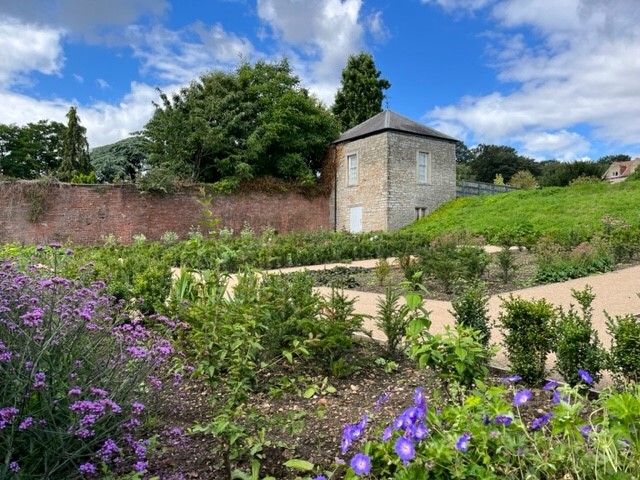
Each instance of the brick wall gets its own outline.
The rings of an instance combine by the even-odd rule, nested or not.
[[[183,239],[191,228],[200,229],[203,217],[197,190],[185,190],[169,195],[141,194],[132,185],[116,186],[92,185],[53,185],[42,191],[42,202],[36,199],[40,188],[37,184],[15,183],[0,183],[0,243],[17,242],[32,244],[56,241],[80,244],[100,244],[104,235],[113,234],[123,242],[130,242],[135,234],[143,234],[150,240],[157,240],[167,231],[176,232]],[[271,194],[257,193],[240,193],[235,195],[214,197],[211,207],[215,218],[221,219],[219,227],[229,227],[239,232],[246,223],[258,232],[265,226],[270,226],[280,233],[299,231],[329,230],[329,198],[324,196],[308,199],[296,193]],[[34,221],[34,205],[43,207],[41,213]]]

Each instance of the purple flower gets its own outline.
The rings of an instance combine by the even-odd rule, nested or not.
[[[556,404],[560,403],[561,401],[564,402],[568,402],[570,398],[566,395],[563,396],[559,390],[554,390],[552,401]]]
[[[374,411],[378,411],[382,404],[386,402],[390,396],[391,394],[390,392],[386,392],[386,393],[378,397],[374,409]]]
[[[471,438],[471,433],[469,432],[465,432],[458,440],[456,443],[455,448],[460,451],[465,452],[468,450],[469,446],[469,442]]]
[[[397,440],[394,447],[395,452],[398,454],[399,458],[403,461],[403,465],[407,466],[408,461],[414,458],[415,454],[415,448],[413,444],[410,440],[406,438],[401,436]]]
[[[96,468],[92,463],[88,462],[83,464],[79,466],[79,471],[84,474],[89,475],[96,473]]]
[[[393,431],[393,427],[392,425],[388,425],[383,431],[382,437],[382,441],[386,441],[390,440]]]
[[[9,468],[12,472],[17,473],[20,471],[20,467],[18,463],[19,462],[13,461],[9,463]]]
[[[19,430],[25,430],[30,427],[33,423],[33,418],[31,417],[25,417],[19,426]]]
[[[71,396],[77,396],[81,395],[82,391],[80,387],[78,386],[76,386],[74,387],[68,391],[68,395]]]
[[[144,461],[137,461],[134,465],[134,470],[138,472],[145,472],[148,466],[148,462]]]
[[[420,409],[426,411],[427,407],[426,402],[426,400],[424,396],[422,387],[418,387],[420,388],[417,388],[414,394],[414,405]]]
[[[517,382],[521,380],[521,376],[517,375],[512,375],[514,376],[503,377],[499,380],[505,383],[512,383]]]
[[[516,406],[520,406],[525,404],[531,397],[532,396],[532,392],[526,389],[516,393],[514,396],[513,404]]]
[[[582,369],[579,369],[578,372],[579,375],[582,381],[583,381],[589,385],[593,382],[593,380],[590,374],[586,371]]]
[[[138,415],[144,410],[145,406],[145,405],[139,402],[134,402],[132,405],[132,412],[134,415]]]
[[[416,425],[413,431],[413,438],[416,440],[422,440],[428,435],[429,431],[428,427],[423,423],[419,423],[421,424]]]
[[[513,419],[511,416],[501,414],[495,417],[494,422],[497,424],[501,424],[507,426],[508,426],[512,423]]]
[[[550,411],[541,417],[538,417],[533,420],[531,428],[532,430],[536,430],[539,429],[549,421],[553,415]]]
[[[553,390],[558,386],[558,382],[552,380],[548,382],[543,388],[545,391],[549,391]]]
[[[350,463],[351,468],[353,469],[356,475],[365,475],[369,473],[371,468],[371,463],[370,458],[368,455],[361,453],[357,453],[352,459]]]
[[[325,476],[324,475],[320,475],[313,478],[315,479],[312,480],[327,480]]]
[[[91,387],[90,390],[93,395],[99,396],[104,398],[105,397],[108,395],[108,392],[102,389],[95,387]]]
[[[39,372],[35,374],[35,380],[33,384],[33,387],[37,389],[45,387],[45,377],[46,379],[45,373],[41,372]]]
[[[591,425],[586,425],[584,426],[579,428],[581,434],[585,440],[588,440],[590,434],[593,429]]]

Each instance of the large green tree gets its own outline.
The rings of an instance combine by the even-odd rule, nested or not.
[[[51,172],[59,167],[61,159],[62,138],[65,131],[65,126],[58,122],[42,120],[36,123],[29,123],[25,126],[9,125],[0,125],[0,174],[16,178],[33,179]]]
[[[568,186],[572,180],[582,176],[601,178],[608,167],[608,163],[604,162],[602,163],[590,161],[584,161],[580,160],[571,162],[560,162],[556,160],[548,160],[540,163],[541,171],[539,178],[540,185],[544,187],[549,186]]]
[[[71,107],[66,115],[67,121],[66,129],[63,136],[62,151],[62,160],[57,173],[57,177],[64,181],[68,181],[72,179],[74,175],[80,174],[87,175],[92,171],[89,154],[89,146],[86,137],[86,128],[82,126],[75,107]]]
[[[373,58],[369,53],[362,52],[356,55],[349,56],[346,67],[342,71],[341,87],[336,94],[332,111],[338,119],[343,130],[347,130],[367,120],[382,111],[382,103],[385,97],[384,91],[390,88],[391,84],[388,80],[380,77],[381,71],[377,70]]]
[[[270,175],[286,179],[316,176],[319,171],[329,143],[336,138],[339,131],[335,119],[327,109],[301,85],[285,59],[276,63],[258,62],[254,64],[242,61],[233,72],[215,71],[207,74],[172,96],[162,93],[153,116],[142,133],[147,142],[148,164],[153,168],[163,167],[178,176],[200,181],[212,182],[225,178],[247,179],[255,176]]]
[[[133,182],[145,161],[147,156],[145,152],[145,140],[139,137],[130,137],[111,144],[92,149],[90,153],[90,159],[98,181],[103,182],[129,181]]]
[[[535,176],[540,175],[540,165],[532,159],[519,155],[514,148],[507,146],[488,145],[482,144],[477,147],[472,149],[475,157],[469,164],[476,180],[483,182],[492,182],[499,173],[503,178],[507,183],[516,172],[525,170],[530,172]]]

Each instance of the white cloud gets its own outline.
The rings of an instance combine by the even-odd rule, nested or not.
[[[565,161],[574,160],[582,157],[590,149],[590,142],[577,133],[564,130],[553,132],[529,132],[516,139],[522,144],[520,154],[538,159],[552,158]],[[556,156],[559,151],[561,156]]]
[[[302,78],[305,84],[325,103],[331,104],[339,84],[340,74],[349,55],[356,53],[363,48],[364,29],[360,22],[361,0],[258,0],[258,16],[270,26],[275,37],[281,42],[280,50],[288,56],[294,69]],[[377,28],[381,30],[383,26],[380,16]]]
[[[96,82],[101,89],[106,89],[110,88],[110,84],[105,80],[101,78],[97,78]]]
[[[6,88],[16,82],[25,80],[24,74],[35,71],[45,74],[59,74],[64,62],[64,58],[61,43],[64,34],[63,30],[25,23],[12,18],[0,16],[0,45],[2,45],[2,53],[0,57],[0,88]]]
[[[209,27],[199,23],[182,30],[173,30],[160,26],[149,28],[134,24],[127,29],[127,34],[134,52],[134,56],[142,60],[142,73],[153,75],[165,82],[178,83],[186,83],[192,81],[205,72],[213,69],[228,68],[237,64],[242,57],[251,57],[254,53],[254,47],[248,39],[225,31],[221,25],[217,24]]]
[[[78,74],[73,74],[73,78],[79,83],[84,83],[84,77]]]
[[[471,141],[479,143],[519,143],[528,154],[538,158],[545,156],[565,159],[585,154],[594,140],[620,150],[626,147],[637,149],[640,144],[640,90],[636,84],[640,74],[640,22],[621,20],[639,17],[635,2],[620,0],[609,2],[590,0],[502,0],[492,9],[491,18],[498,20],[501,30],[485,37],[490,44],[488,49],[499,80],[514,83],[505,93],[495,91],[482,96],[462,98],[457,104],[434,108],[427,116],[433,122],[449,125]],[[585,126],[595,136],[590,143],[575,131]],[[619,28],[612,34],[612,23]]]
[[[455,10],[474,11],[479,10],[487,6],[492,4],[496,0],[421,0],[422,3],[427,4],[437,4],[445,10],[450,12]]]
[[[125,25],[143,16],[162,16],[169,8],[168,0],[112,0],[106,1],[84,0],[48,0],[44,2],[40,0],[5,0],[0,3],[0,15],[4,14],[22,19],[28,22],[43,23],[56,26],[80,35],[89,40],[94,41],[102,40],[106,33],[105,28],[121,25]],[[113,34],[110,40],[115,41],[118,36]]]
[[[390,38],[391,34],[384,22],[383,17],[382,11],[377,11],[367,16],[367,24],[368,30],[373,36],[376,41],[380,42],[384,42]]]

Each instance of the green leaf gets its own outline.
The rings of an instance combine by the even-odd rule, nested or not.
[[[295,469],[303,471],[312,471],[314,468],[314,464],[305,460],[297,459],[291,459],[284,463],[284,466]]]
[[[307,399],[311,398],[316,392],[316,387],[314,386],[307,388],[303,395],[304,398]]]
[[[293,357],[291,352],[289,351],[283,351],[283,356],[287,359],[289,363],[293,363]]]
[[[330,385],[326,387],[326,392],[331,393],[336,393],[336,388]]]

